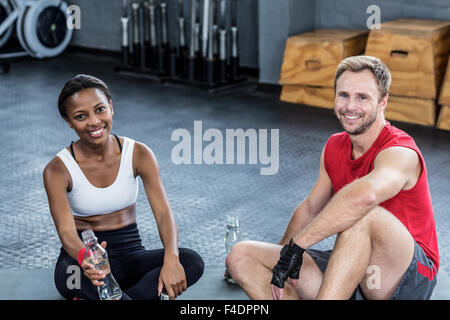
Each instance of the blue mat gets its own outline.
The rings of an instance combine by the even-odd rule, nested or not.
[[[0,300],[61,300],[63,299],[57,291],[54,285],[53,278],[53,269],[4,269],[0,271],[0,282],[2,286],[0,293]],[[224,270],[224,266],[206,266],[204,274],[200,280],[177,298],[180,300],[242,300],[249,298],[239,286],[228,284],[223,278]]]
[[[5,269],[0,271],[0,283],[2,283],[2,289],[0,292],[0,300],[61,300],[63,299],[56,290],[53,281],[53,269]],[[231,285],[223,280],[224,266],[206,266],[204,275],[199,281],[177,298],[179,300],[245,300],[249,299],[243,290],[237,285]],[[432,300],[450,300],[450,278],[444,270],[439,271],[437,285],[432,296]]]

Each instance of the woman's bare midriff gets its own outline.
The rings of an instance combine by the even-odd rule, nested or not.
[[[76,226],[77,230],[82,230],[91,229],[95,232],[96,231],[102,231],[115,230],[119,229],[136,222],[136,206],[137,205],[133,204],[128,207],[108,214],[104,214],[87,217],[74,216]]]

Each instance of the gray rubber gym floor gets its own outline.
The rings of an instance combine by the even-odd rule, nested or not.
[[[225,215],[238,214],[244,239],[278,242],[283,233],[293,210],[308,193],[316,178],[321,150],[329,135],[341,130],[331,111],[282,103],[275,96],[256,92],[255,86],[248,86],[232,93],[213,98],[201,89],[161,84],[144,79],[121,75],[114,72],[117,61],[109,57],[99,57],[71,52],[54,59],[42,61],[29,59],[13,65],[10,75],[0,75],[0,261],[1,299],[59,299],[52,280],[52,271],[61,245],[50,215],[42,179],[43,168],[59,151],[78,138],[60,117],[57,110],[57,97],[64,83],[75,74],[84,73],[95,75],[104,80],[112,88],[115,116],[113,133],[140,141],[152,148],[159,162],[163,181],[178,225],[180,247],[188,247],[197,251],[205,261],[206,269],[204,277],[181,297],[196,299],[246,299],[245,294],[238,288],[226,285],[222,280],[224,259],[226,255],[223,238],[226,230]],[[175,165],[171,159],[171,150],[178,143],[171,140],[171,133],[178,128],[187,129],[193,137],[193,127],[196,120],[202,120],[203,130],[217,128],[225,135],[226,129],[279,129],[279,170],[277,174],[266,176],[260,175],[261,164],[207,165]],[[433,298],[450,300],[450,239],[447,234],[450,227],[449,197],[450,183],[450,133],[407,124],[393,123],[414,137],[424,155],[427,164],[436,220],[441,260],[438,285]],[[141,184],[137,203],[138,223],[144,244],[147,248],[161,247],[153,216]],[[332,249],[334,237],[318,243],[315,248]]]

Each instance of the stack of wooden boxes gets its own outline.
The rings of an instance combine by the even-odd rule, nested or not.
[[[439,99],[439,103],[441,106],[437,124],[438,129],[449,130],[450,132],[450,58],[447,65],[446,75],[445,73],[443,85],[442,83]]]
[[[415,123],[428,126],[434,126],[436,122],[437,102],[450,50],[450,21],[406,19],[400,19],[381,24],[381,29],[375,29],[370,32],[366,47],[365,54],[378,57],[387,65],[391,72],[392,82],[389,92],[390,96],[386,112],[386,118],[406,122]]]
[[[340,62],[347,57],[362,54],[364,51],[367,38],[369,31],[359,30],[321,29],[304,33],[290,37],[286,41],[285,49],[279,84],[283,85],[280,99],[283,101],[327,108],[333,108],[334,100],[334,91],[333,87],[335,72]]]

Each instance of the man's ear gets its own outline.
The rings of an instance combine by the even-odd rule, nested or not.
[[[380,108],[384,113],[387,106],[389,96],[388,92],[381,100],[379,104]]]

